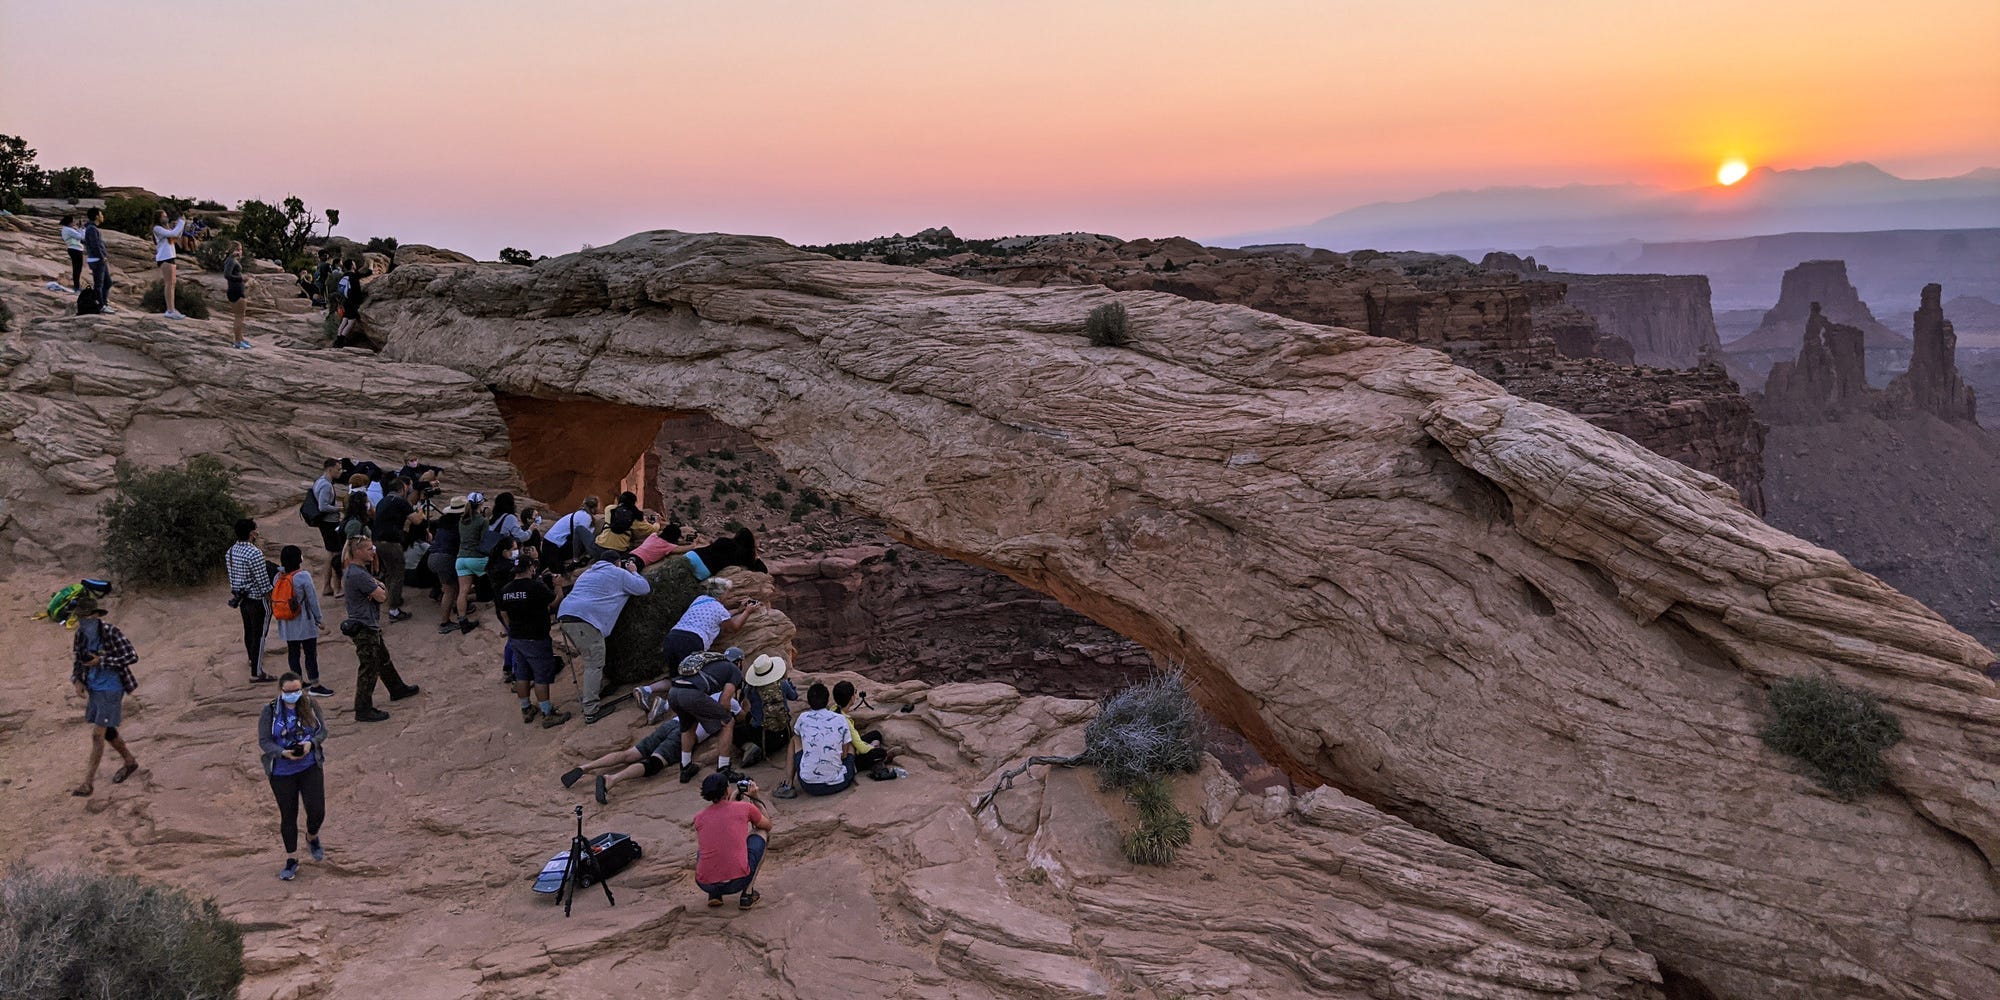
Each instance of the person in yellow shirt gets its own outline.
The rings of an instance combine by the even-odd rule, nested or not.
[[[854,753],[858,769],[869,773],[869,777],[879,780],[888,780],[894,776],[887,765],[893,755],[885,746],[880,731],[860,732],[848,714],[850,705],[856,700],[857,690],[851,682],[841,680],[832,689],[834,709],[846,721],[849,733],[849,743]]]

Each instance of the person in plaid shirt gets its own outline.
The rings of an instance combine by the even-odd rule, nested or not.
[[[73,796],[86,797],[94,793],[94,781],[107,743],[121,756],[124,765],[113,775],[113,783],[123,783],[141,767],[119,733],[124,695],[138,686],[130,667],[139,659],[131,643],[118,628],[103,620],[106,612],[91,595],[80,598],[76,611],[80,619],[74,634],[72,682],[78,695],[86,699],[85,719],[93,728],[88,768],[81,784],[71,791]]]
[[[232,605],[238,609],[242,620],[244,645],[248,657],[251,681],[261,683],[276,680],[260,667],[271,616],[270,597],[273,587],[268,560],[258,543],[256,521],[244,517],[234,524],[236,541],[226,552],[225,559],[232,595]]]

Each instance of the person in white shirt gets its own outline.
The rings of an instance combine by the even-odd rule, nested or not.
[[[60,220],[60,235],[70,260],[72,269],[72,282],[67,292],[74,294],[81,288],[81,277],[85,264],[84,229],[72,227],[76,216],[72,213],[63,215]]]
[[[585,498],[580,509],[560,519],[545,532],[543,540],[542,565],[557,570],[574,562],[576,557],[589,555],[596,548],[591,540],[595,538],[594,519],[599,506],[599,499],[593,495]]]
[[[175,241],[183,235],[187,221],[185,214],[169,228],[168,224],[169,218],[166,208],[157,212],[152,232],[156,245],[156,261],[162,277],[165,309],[163,316],[170,319],[182,319],[186,317],[175,309],[176,274],[177,270]]]
[[[813,683],[806,694],[809,710],[795,717],[793,728],[791,780],[776,793],[780,798],[789,798],[801,791],[814,796],[832,795],[845,790],[853,785],[857,771],[856,758],[848,751],[849,731],[845,717],[829,709],[830,690],[823,683]]]

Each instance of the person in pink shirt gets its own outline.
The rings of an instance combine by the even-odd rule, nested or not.
[[[738,908],[749,909],[762,896],[753,886],[773,825],[763,810],[756,783],[747,779],[734,783],[735,797],[730,797],[732,784],[723,773],[710,774],[702,785],[701,794],[710,804],[692,818],[698,846],[695,875],[698,886],[708,895],[708,907],[721,907],[724,895],[739,894]]]
[[[679,525],[670,524],[663,529],[648,535],[631,550],[631,554],[646,566],[652,566],[668,556],[686,552],[697,547],[692,544],[693,530],[687,528],[685,537]],[[686,544],[682,544],[683,536],[688,540]]]

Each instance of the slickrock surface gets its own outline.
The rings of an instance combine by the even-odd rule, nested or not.
[[[1733,489],[1565,413],[1517,399],[1435,353],[1239,308],[1099,289],[998,289],[893,267],[833,261],[767,240],[657,233],[527,268],[404,266],[376,283],[374,310],[391,358],[452,363],[512,394],[587,396],[667,410],[703,410],[749,434],[799,477],[878,516],[910,541],[1005,572],[1189,665],[1208,704],[1297,774],[1315,773],[1499,860],[1537,872],[1577,892],[1673,971],[1728,997],[1960,997],[2000,995],[2000,893],[1989,858],[2000,855],[2000,699],[1980,669],[1993,655],[1919,605],[1828,553],[1765,525],[1735,503]],[[1851,805],[1828,798],[1758,742],[1764,685],[1818,672],[1878,694],[1907,734],[1891,752],[1893,790]],[[1129,306],[1138,343],[1130,349],[1091,348],[1081,336],[1083,315],[1113,298]]]
[[[695,792],[667,775],[614,787],[609,807],[591,805],[588,781],[564,791],[556,777],[571,764],[630,743],[645,732],[630,709],[594,726],[522,727],[504,690],[490,681],[496,657],[490,635],[439,636],[425,626],[390,626],[386,641],[422,695],[391,705],[391,721],[359,727],[329,698],[327,859],[280,883],[275,810],[255,756],[255,717],[269,688],[241,684],[221,587],[113,605],[142,656],[123,728],[146,769],[120,786],[102,776],[88,805],[66,795],[87,741],[77,703],[46,675],[68,656],[69,632],[43,625],[10,631],[17,655],[0,658],[0,683],[22,694],[0,718],[0,861],[77,864],[164,879],[216,897],[246,929],[247,1000],[518,998],[647,995],[692,978],[731,984],[727,996],[834,998],[1166,997],[1659,1000],[1655,965],[1622,932],[1547,882],[1452,846],[1327,789],[1302,798],[1243,798],[1216,768],[1176,780],[1177,795],[1203,825],[1175,868],[1137,871],[1108,850],[1133,810],[1079,771],[1025,779],[977,819],[969,806],[1001,767],[1037,751],[1074,752],[1092,703],[1019,695],[1003,685],[879,686],[853,675],[795,673],[799,681],[856,679],[884,709],[857,716],[902,749],[910,777],[831,797],[772,802],[775,830],[755,910],[707,909],[693,882]],[[587,804],[586,830],[631,834],[645,857],[613,880],[615,908],[596,889],[579,896],[571,920],[528,888],[534,871],[568,842],[571,804]],[[336,634],[323,639],[326,675],[345,694],[354,674],[351,648]],[[46,594],[0,583],[0,612],[17,618]],[[306,541],[302,525],[276,526],[273,541]],[[781,779],[775,766],[748,769],[768,791]]]

